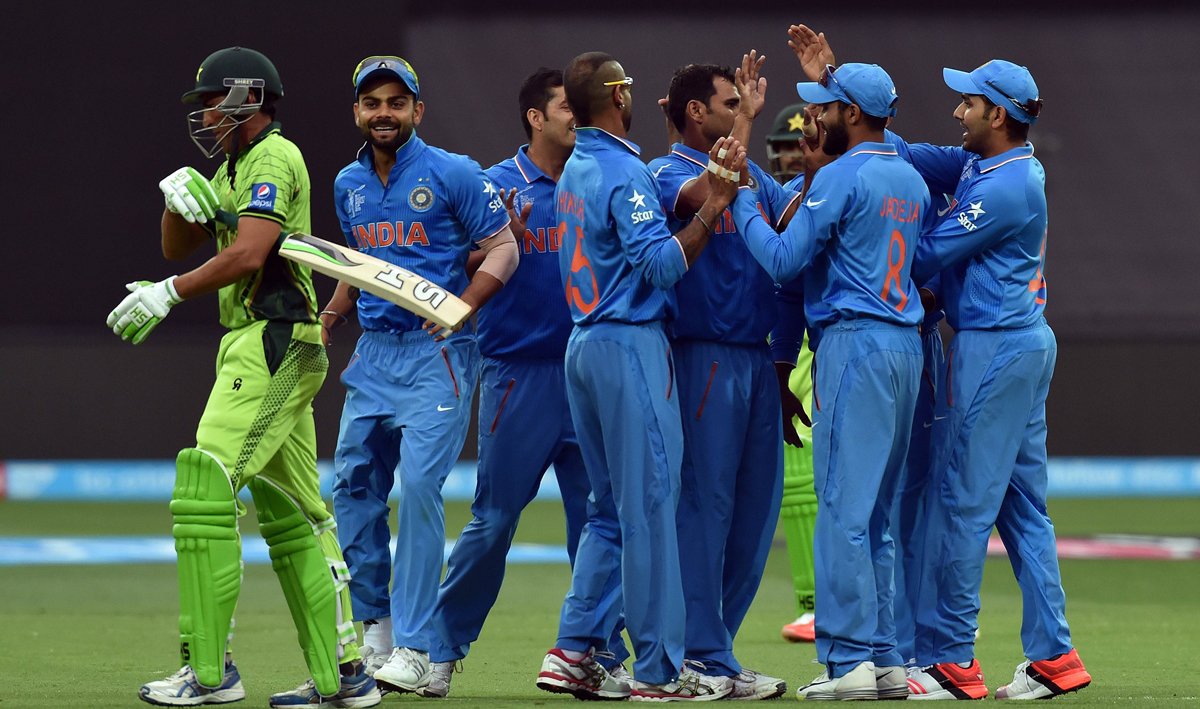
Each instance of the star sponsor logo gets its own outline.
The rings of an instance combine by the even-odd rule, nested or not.
[[[499,192],[491,181],[485,179],[483,182],[483,193],[488,196],[488,206],[490,211],[494,213],[504,208],[504,202]]]
[[[970,202],[968,208],[959,213],[957,217],[960,224],[969,231],[974,231],[977,227],[976,222],[978,218],[987,212],[982,208],[982,200],[975,202]]]
[[[632,204],[631,220],[635,224],[637,224],[651,220],[654,216],[653,210],[647,208],[645,203],[646,195],[639,193],[635,187],[633,191],[633,196],[625,200]]]

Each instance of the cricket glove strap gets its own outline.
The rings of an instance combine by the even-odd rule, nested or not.
[[[207,178],[192,168],[183,166],[159,182],[160,189],[164,194],[166,209],[180,215],[190,223],[205,223],[215,218],[219,204],[216,193]]]
[[[130,341],[135,345],[140,344],[169,312],[172,306],[182,301],[172,285],[177,275],[156,283],[148,281],[129,282],[126,287],[130,292],[108,316],[107,325],[124,340]]]

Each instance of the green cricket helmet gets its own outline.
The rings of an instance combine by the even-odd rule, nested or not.
[[[277,70],[272,62],[263,54],[249,48],[231,47],[211,53],[201,64],[197,72],[194,88],[180,97],[184,104],[200,104],[206,95],[225,94],[224,98],[214,106],[201,108],[188,114],[189,133],[201,152],[211,159],[221,150],[224,139],[239,126],[260,110],[267,95],[277,98],[283,97],[283,87]],[[216,111],[222,115],[214,125],[205,126],[205,113]]]
[[[786,107],[778,113],[766,138],[768,161],[772,174],[781,182],[787,182],[800,173],[795,167],[783,165],[784,152],[794,152],[787,151],[785,145],[793,143],[798,151],[798,143],[805,138],[804,127],[807,119],[805,111],[808,103],[796,103]]]

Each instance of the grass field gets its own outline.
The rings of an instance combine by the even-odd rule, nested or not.
[[[176,670],[175,616],[177,612],[173,564],[144,565],[0,567],[0,709],[32,707],[135,707],[137,686]],[[1074,639],[1095,681],[1081,693],[1055,699],[1057,704],[1076,706],[1200,706],[1200,684],[1190,664],[1200,653],[1200,562],[1065,560],[1061,563]],[[499,601],[446,701],[457,705],[522,706],[575,701],[538,691],[532,684],[542,655],[554,640],[559,608],[569,581],[566,565],[511,566]],[[235,652],[248,694],[241,706],[265,706],[269,694],[297,685],[306,677],[290,619],[273,574],[267,565],[248,566],[238,612]],[[744,665],[788,680],[787,702],[795,699],[792,690],[820,672],[812,645],[789,645],[778,638],[779,627],[795,615],[782,546],[771,554],[766,578],[738,639],[737,651]],[[170,519],[164,504],[5,503],[0,503],[0,536],[169,535]],[[1060,536],[1124,533],[1200,536],[1200,499],[1052,500],[1051,512]],[[1019,638],[1020,596],[1005,560],[990,559],[986,568],[978,655],[991,689],[1007,682],[1021,657]],[[535,503],[527,512],[516,541],[562,544],[561,511],[552,503]],[[466,503],[454,503],[447,510],[447,532],[454,536],[469,517]],[[394,695],[383,706],[436,701]],[[243,520],[244,535],[257,534],[252,514]]]

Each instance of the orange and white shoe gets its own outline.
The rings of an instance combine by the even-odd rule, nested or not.
[[[1092,679],[1074,648],[1068,652],[1051,659],[1036,661],[1026,661],[1018,666],[1012,682],[997,689],[995,696],[997,700],[1010,699],[1043,699],[1083,689],[1089,685]]]
[[[805,613],[794,621],[783,626],[781,633],[783,639],[793,643],[806,642],[815,642],[815,617],[813,613]]]
[[[978,661],[973,659],[968,667],[964,667],[957,663],[941,663],[916,669],[907,678],[909,692],[908,700],[977,700],[986,698],[989,693]]]

